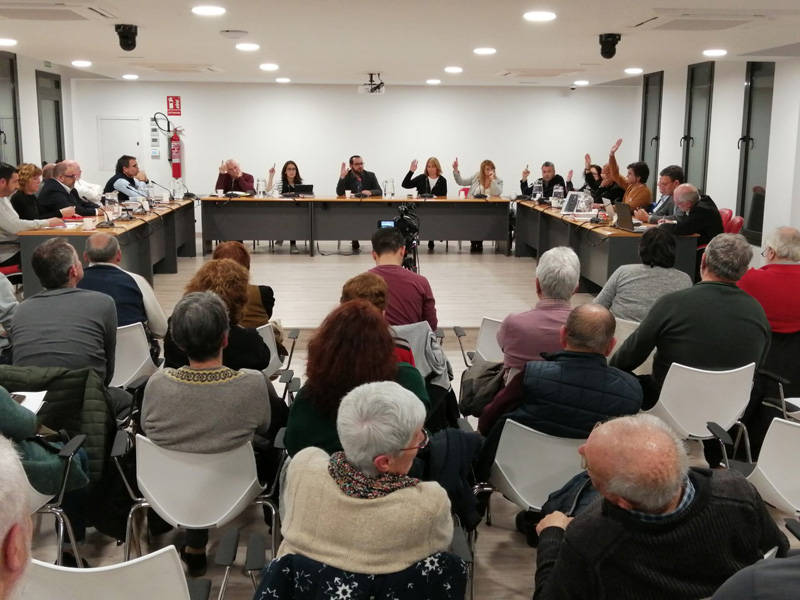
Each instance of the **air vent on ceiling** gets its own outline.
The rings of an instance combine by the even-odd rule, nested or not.
[[[0,2],[0,20],[64,21],[84,21],[88,20],[99,21],[116,20],[117,16],[100,3],[94,2]]]
[[[688,8],[653,8],[654,17],[645,19],[640,18],[629,24],[626,28],[641,30],[690,31],[718,31],[730,29],[749,24],[784,18],[800,16],[800,10],[791,9],[783,10],[761,9],[754,8],[748,9],[728,9]]]
[[[504,78],[523,78],[527,79],[540,78],[556,77],[567,74],[571,74],[584,71],[581,69],[550,69],[544,68],[542,69],[529,68],[525,69],[507,69],[497,73],[497,76]]]
[[[170,74],[187,73],[219,73],[223,70],[213,65],[207,64],[177,63],[131,63],[130,66],[135,67],[149,69],[157,72]]]

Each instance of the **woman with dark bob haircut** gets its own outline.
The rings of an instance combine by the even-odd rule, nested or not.
[[[688,274],[673,268],[676,254],[676,244],[674,236],[667,228],[652,227],[643,234],[639,246],[639,255],[643,264],[623,265],[614,272],[594,301],[608,308],[616,318],[641,322],[658,299],[666,294],[692,286],[692,281]]]
[[[231,259],[225,258],[208,261],[196,272],[185,288],[185,294],[197,292],[213,291],[222,299],[227,308],[230,328],[223,352],[223,364],[227,367],[238,370],[244,368],[262,370],[267,367],[270,359],[270,353],[259,333],[254,329],[240,326],[247,300],[249,273],[245,267]],[[164,341],[165,366],[175,368],[190,364],[185,350],[176,343],[171,324]]]
[[[273,289],[269,286],[248,284],[247,289],[247,300],[244,307],[240,325],[247,328],[257,328],[267,324],[272,317],[275,301]],[[251,259],[249,252],[242,242],[234,241],[226,241],[217,245],[212,256],[213,259],[231,259],[250,271]]]
[[[339,305],[329,314],[308,344],[306,383],[299,391],[291,408],[285,436],[285,444],[290,456],[309,446],[321,448],[330,454],[343,450],[336,429],[337,412],[342,398],[353,389],[363,384],[380,381],[394,381],[415,394],[425,406],[427,412],[431,407],[423,378],[412,365],[395,360],[394,340],[382,312],[365,300],[353,300]]]

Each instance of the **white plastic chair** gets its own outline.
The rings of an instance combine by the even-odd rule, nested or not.
[[[150,376],[158,370],[158,366],[153,362],[150,352],[150,346],[142,323],[135,323],[117,328],[115,371],[110,387],[126,387],[134,381],[140,378]]]
[[[117,600],[191,600],[190,594],[178,554],[174,546],[169,546],[129,562],[102,567],[79,569],[61,567],[33,560],[25,592],[26,600],[50,600],[57,598],[64,600],[106,600],[111,597]]]
[[[725,431],[738,424],[745,431],[739,420],[747,407],[750,397],[755,369],[755,363],[727,371],[707,371],[673,363],[665,379],[657,404],[648,412],[664,420],[683,439],[706,440],[714,437],[707,427],[709,422],[716,423]],[[749,442],[745,434],[745,442],[749,454]]]
[[[130,510],[127,525],[124,557],[129,559],[133,535],[133,518],[137,510],[151,506],[161,518],[173,526],[194,529],[221,527],[235,518],[251,503],[268,506],[272,514],[272,531],[273,553],[279,541],[279,525],[277,505],[264,494],[266,487],[259,482],[251,442],[228,452],[213,454],[201,454],[177,452],[161,448],[145,437],[137,434],[135,446],[137,465],[137,482],[142,495]]]
[[[270,377],[278,371],[282,367],[282,362],[278,353],[274,331],[271,325],[268,323],[256,329],[264,341],[268,348],[270,353],[270,360],[268,365],[264,372],[267,377]]]
[[[497,342],[497,334],[503,321],[485,316],[482,320],[478,335],[476,347],[476,351],[468,356],[463,347],[462,339],[466,334],[462,327],[454,326],[454,331],[459,343],[464,361],[467,368],[471,367],[473,360],[479,358],[485,361],[492,362],[502,362],[504,357],[502,350]]]
[[[506,420],[488,482],[499,492],[522,509],[540,511],[550,494],[559,489],[571,478],[582,470],[578,449],[586,440],[555,437],[544,434],[511,420]]]
[[[783,511],[795,515],[800,514],[800,480],[797,479],[795,462],[800,454],[800,423],[774,418],[768,430],[760,452],[758,462],[754,465],[734,463],[734,468],[746,472],[747,468],[752,467],[752,471],[747,475],[747,479],[753,484],[766,502]]]

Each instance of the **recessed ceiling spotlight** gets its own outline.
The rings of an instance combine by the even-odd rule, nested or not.
[[[237,50],[244,51],[256,51],[261,47],[257,44],[253,43],[239,43],[235,46]]]
[[[626,68],[624,72],[627,74],[632,75],[638,75],[643,73],[643,69],[641,68]]]
[[[589,85],[589,81],[585,80],[578,80],[573,82],[573,84],[577,86],[585,86]]]
[[[192,8],[192,12],[196,15],[203,16],[220,16],[226,13],[226,9],[222,7],[216,6],[211,6],[206,5],[202,6],[197,6]]]
[[[121,77],[124,79],[129,80],[136,80],[140,77],[136,74],[125,74]]]
[[[1,38],[3,39],[0,39],[0,46],[7,47],[14,46],[18,44],[17,40],[5,38]]]
[[[89,61],[83,60],[75,60],[70,64],[75,67],[86,68],[84,67],[89,67],[93,64]]]
[[[439,85],[441,82],[441,80],[437,79],[428,79],[427,81],[426,79],[426,84],[433,85]]]
[[[266,71],[274,71],[279,69],[279,65],[272,63],[264,63],[259,66],[260,69]]]
[[[524,14],[523,17],[526,20],[534,22],[548,22],[556,19],[556,14],[548,11],[532,11]]]
[[[495,48],[483,47],[479,47],[481,48],[476,48],[472,51],[478,55],[492,55],[496,53],[496,49]]]
[[[462,73],[463,71],[464,70],[460,67],[454,66],[449,66],[444,69],[446,73],[455,74]]]
[[[706,50],[702,53],[706,56],[711,57],[721,57],[726,55],[727,51],[723,49],[708,49],[710,50]]]
[[[276,78],[275,82],[276,81],[278,83],[290,83],[292,79],[288,78],[282,77],[280,78]]]

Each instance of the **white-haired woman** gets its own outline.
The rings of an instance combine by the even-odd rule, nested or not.
[[[282,529],[284,540],[277,555],[299,554],[330,566],[354,573],[385,574],[401,571],[428,556],[447,549],[451,541],[453,529],[449,498],[438,483],[420,481],[407,475],[417,452],[428,444],[428,434],[423,428],[426,408],[413,393],[394,382],[379,382],[360,385],[345,396],[338,409],[337,430],[344,451],[329,455],[319,448],[309,447],[296,454],[289,465],[283,499],[286,513]]]

